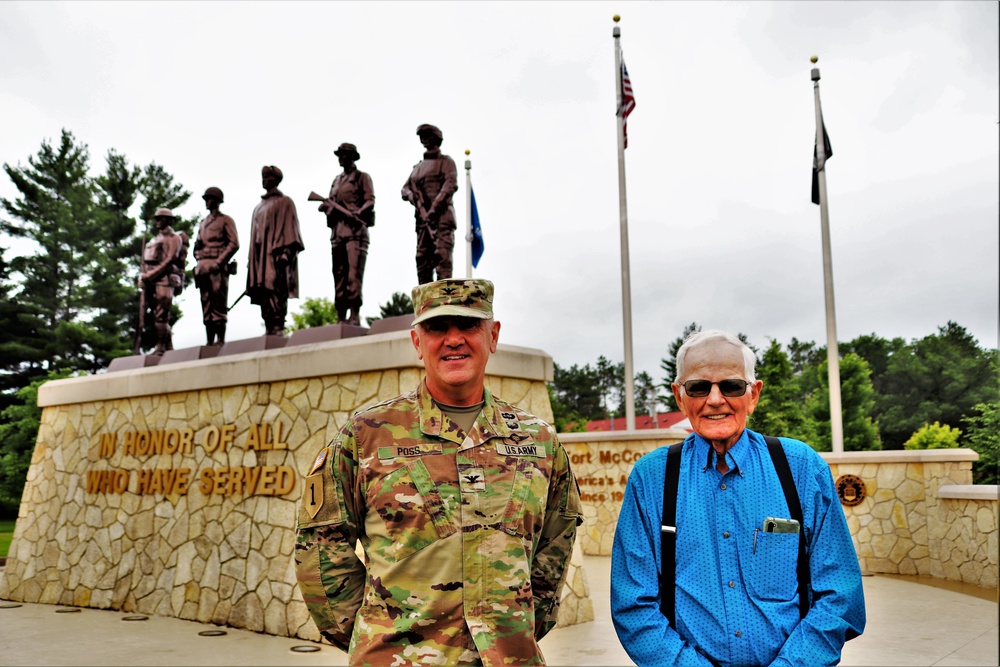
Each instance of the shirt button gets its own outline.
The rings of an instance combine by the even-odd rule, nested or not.
[[[724,482],[720,487],[721,490],[726,490],[727,488],[727,486]]]
[[[723,537],[727,539],[730,537],[730,533],[727,531],[723,533]]]
[[[742,636],[742,632],[740,631],[736,631],[735,634],[736,637],[740,637]]]
[[[734,581],[731,581],[727,583],[730,588],[734,588],[735,587],[735,583]]]

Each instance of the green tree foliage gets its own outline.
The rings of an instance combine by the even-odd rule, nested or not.
[[[607,418],[607,414],[603,401],[598,373],[588,364],[581,367],[575,364],[567,369],[554,364],[554,378],[551,387],[550,398],[557,427],[560,422],[564,423],[575,422],[584,424],[588,421]]]
[[[1000,403],[993,402],[975,405],[972,412],[963,419],[964,433],[961,444],[973,449],[980,455],[980,459],[973,464],[973,482],[977,484],[1000,484]]]
[[[292,314],[293,324],[285,330],[290,333],[297,330],[334,324],[339,320],[334,303],[326,298],[307,298],[302,303],[300,311]]]
[[[997,351],[982,349],[966,329],[950,321],[935,333],[894,351],[888,358],[884,375],[879,380],[879,396],[876,403],[876,411],[885,449],[899,449],[922,424],[936,421],[954,427],[960,427],[964,415],[971,414],[976,404],[997,402],[1000,397],[998,390],[998,377],[1000,370]]]
[[[923,424],[904,444],[904,449],[912,450],[958,448],[961,434],[960,429],[947,426],[936,421],[932,424]]]
[[[0,500],[19,502],[22,494],[25,481],[40,423],[41,409],[37,404],[38,387],[45,382],[69,376],[69,372],[52,372],[45,377],[37,379],[16,392],[13,402],[0,413]]]
[[[43,358],[41,351],[45,346],[46,342],[40,328],[41,319],[36,308],[30,304],[13,298],[14,286],[11,281],[9,264],[4,257],[5,250],[0,247],[0,322],[5,323],[0,329],[0,412],[13,402],[13,392],[29,383],[33,375],[32,369],[41,363]]]
[[[656,383],[649,373],[642,371],[635,376],[634,383],[634,409],[636,415],[649,414],[654,420],[659,410],[659,398]]]
[[[848,353],[839,361],[841,388],[841,405],[844,447],[844,451],[864,451],[880,449],[878,429],[871,416],[874,408],[874,391],[867,362],[856,354]],[[814,422],[816,429],[816,439],[808,443],[819,451],[832,451],[832,442],[827,363],[825,359],[816,370],[820,385],[807,399],[807,412]]]
[[[792,361],[777,341],[772,340],[770,346],[764,351],[756,372],[758,379],[763,381],[763,389],[756,408],[749,420],[749,424],[752,429],[764,434],[794,438],[810,443],[816,441],[816,425],[806,414],[806,402],[798,382]]]
[[[665,406],[667,411],[675,411],[679,410],[671,389],[671,385],[676,377],[676,354],[686,338],[692,334],[701,331],[702,327],[695,322],[692,322],[684,328],[682,335],[672,341],[668,347],[668,352],[666,357],[662,359],[660,367],[663,372],[663,381],[659,386],[664,390],[658,399]]]
[[[377,319],[385,319],[391,317],[406,315],[412,315],[414,311],[411,297],[407,294],[403,292],[394,292],[387,303],[380,305],[380,314],[379,318],[370,317],[366,318],[369,326]]]
[[[129,353],[137,319],[138,291],[136,284],[142,236],[129,212],[140,195],[144,196],[141,210],[152,212],[158,206],[181,206],[190,195],[161,167],[152,163],[143,170],[129,165],[126,158],[113,150],[108,152],[106,172],[96,178],[89,175],[89,153],[86,145],[78,142],[71,133],[63,129],[58,143],[43,141],[38,154],[29,157],[27,166],[4,164],[4,170],[19,193],[15,200],[0,199],[0,207],[10,218],[0,219],[0,233],[30,242],[28,253],[10,259],[11,281],[14,286],[10,296],[24,306],[41,343],[24,355],[19,372],[33,378],[50,370],[75,369],[95,372],[105,367],[111,359]],[[194,221],[178,220],[176,231],[190,231]],[[173,321],[181,312],[175,305]]]
[[[624,362],[612,362],[602,355],[597,359],[596,373],[602,404],[605,414],[609,416],[620,416],[624,414],[624,396],[625,392],[624,385]]]
[[[546,387],[553,413],[554,421],[553,425],[557,432],[563,433],[568,432],[584,432],[586,429],[586,424],[588,420],[584,419],[577,411],[563,403],[561,397],[557,394],[554,383],[547,383]]]
[[[800,341],[795,337],[793,337],[787,347],[787,354],[792,367],[793,375],[800,376],[807,368],[819,365],[826,356],[826,347],[817,347],[815,342],[811,341]]]
[[[93,240],[101,237],[101,230],[94,203],[95,187],[87,175],[89,157],[86,146],[77,144],[71,133],[64,130],[57,145],[44,140],[37,155],[29,157],[27,167],[4,165],[4,170],[20,194],[17,200],[1,199],[0,206],[14,220],[0,219],[0,230],[11,237],[31,241],[37,252],[11,258],[11,268],[19,276],[18,287],[12,297],[29,306],[37,315],[36,328],[45,335],[42,348],[25,360],[31,377],[54,369],[80,367],[97,371],[92,359],[86,359],[86,333],[78,324],[89,309],[94,297],[92,286],[86,281],[95,268],[96,254],[92,249]]]

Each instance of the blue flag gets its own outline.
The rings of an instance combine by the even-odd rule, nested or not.
[[[471,214],[472,240],[471,244],[472,250],[472,263],[473,267],[477,267],[485,248],[475,197],[474,192],[470,185],[471,205]]]

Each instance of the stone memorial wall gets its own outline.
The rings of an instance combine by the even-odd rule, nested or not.
[[[318,452],[356,410],[416,388],[423,372],[406,331],[116,372],[51,382],[39,389],[42,421],[0,590],[2,599],[122,610],[168,616],[314,640],[320,637],[297,588],[293,558],[296,512],[304,477]],[[544,382],[552,375],[552,359],[538,350],[501,345],[488,364],[486,383],[491,392],[549,421],[553,418]],[[587,583],[578,552],[569,571],[559,622],[566,625],[594,619]]]

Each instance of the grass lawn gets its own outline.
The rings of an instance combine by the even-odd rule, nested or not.
[[[15,520],[0,520],[0,558],[6,558],[12,539],[14,530]]]

